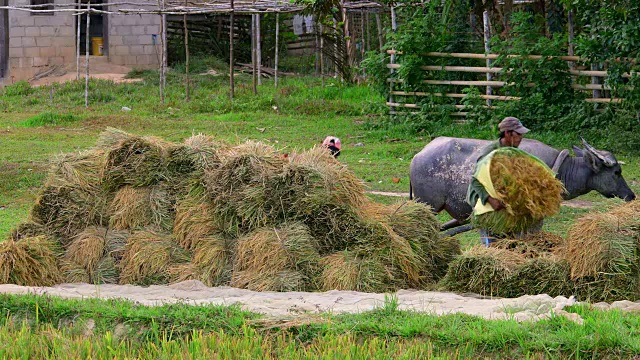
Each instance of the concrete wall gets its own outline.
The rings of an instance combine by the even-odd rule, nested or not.
[[[26,79],[52,65],[59,65],[75,62],[75,39],[74,28],[75,20],[72,13],[56,13],[52,15],[34,15],[23,11],[9,10],[9,68],[8,77],[15,81]],[[9,4],[14,6],[29,5],[29,0],[9,0]],[[64,3],[68,0],[55,0],[55,3]]]
[[[75,18],[71,12],[58,12],[53,15],[36,15],[23,11],[9,10],[9,48],[8,73],[4,82],[6,84],[29,78],[53,65],[76,65],[76,37]],[[160,36],[156,36],[158,45],[154,46],[153,34],[160,34],[160,15],[132,15],[110,14],[108,20],[108,34],[106,35],[108,48],[107,54],[109,63],[127,66],[134,68],[146,68],[157,67],[159,62],[155,52],[160,53]],[[30,0],[9,0],[9,6],[30,5]],[[53,0],[54,3],[68,3],[68,0]],[[113,6],[108,10],[115,10]]]
[[[145,68],[158,67],[161,49],[160,44],[160,29],[161,17],[157,15],[146,14],[140,15],[128,15],[114,14],[109,17],[109,25],[108,46],[109,62],[134,68]],[[116,5],[108,9],[111,10],[117,10]],[[131,8],[131,6],[124,5],[121,7]],[[156,34],[156,40],[154,45],[154,34]]]

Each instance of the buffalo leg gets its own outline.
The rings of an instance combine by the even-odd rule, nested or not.
[[[442,225],[441,226],[440,230],[443,231],[465,224],[456,219],[454,219],[447,222]]]

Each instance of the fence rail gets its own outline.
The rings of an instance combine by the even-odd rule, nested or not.
[[[612,90],[611,87],[600,83],[599,79],[605,78],[609,76],[608,72],[604,70],[583,70],[574,68],[576,62],[585,62],[587,59],[576,56],[508,55],[507,58],[522,58],[536,60],[547,58],[555,58],[571,63],[567,73],[575,77],[592,77],[592,84],[571,84],[571,88],[582,91],[594,91],[593,97],[584,100],[589,103],[607,104],[612,103],[621,103],[623,99],[604,96],[596,96],[595,92],[599,91],[604,92]],[[494,108],[490,101],[519,101],[521,97],[513,96],[493,95],[491,89],[512,85],[504,81],[492,80],[448,80],[426,79],[420,82],[426,85],[461,86],[478,86],[487,88],[487,95],[478,95],[482,99],[487,100],[487,108]],[[420,109],[420,105],[414,103],[400,102],[394,99],[398,97],[424,97],[433,96],[460,99],[464,98],[466,94],[451,92],[405,91],[393,90],[393,84],[404,83],[401,79],[388,78],[387,82],[392,85],[390,92],[390,100],[385,104],[391,108],[390,113],[401,113],[393,108]],[[498,74],[510,70],[501,67],[479,66],[455,66],[425,65],[420,68],[425,71],[441,71],[459,73]],[[422,55],[428,57],[437,58],[494,60],[500,58],[501,54],[452,53],[431,52]],[[385,65],[393,72],[401,68],[403,64],[392,63]],[[394,50],[387,50],[387,54],[402,55],[402,52]],[[466,116],[468,112],[456,112],[454,116]],[[624,73],[623,78],[632,78],[633,73]],[[453,106],[458,109],[465,109],[464,105],[457,104]],[[528,83],[527,87],[536,87],[535,83]],[[630,86],[624,89],[632,89]]]

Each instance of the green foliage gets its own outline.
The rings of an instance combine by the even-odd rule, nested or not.
[[[8,96],[25,96],[31,94],[32,88],[30,84],[25,80],[14,83],[14,84],[4,87],[3,95]]]
[[[19,125],[23,127],[55,126],[72,123],[77,121],[81,118],[72,114],[62,114],[46,112],[31,117],[20,123]]]

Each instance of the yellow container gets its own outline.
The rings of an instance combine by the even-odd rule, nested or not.
[[[93,37],[91,38],[92,46],[92,55],[97,56],[103,56],[103,38],[101,37]]]

